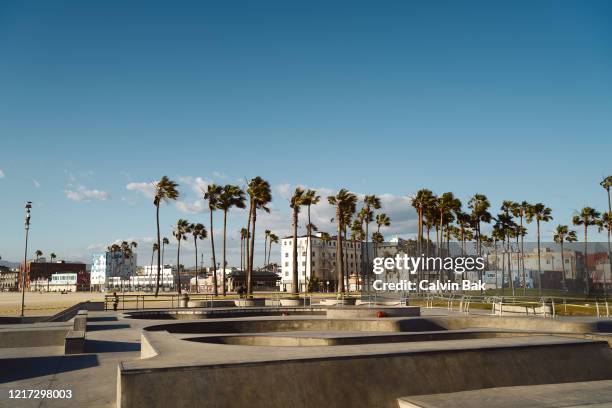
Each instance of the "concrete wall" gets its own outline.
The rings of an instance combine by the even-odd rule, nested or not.
[[[488,350],[442,351],[380,356],[347,357],[266,363],[239,364],[228,366],[202,366],[125,370],[119,365],[117,408],[213,407],[218,408],[244,407],[255,408],[317,407],[336,408],[369,408],[374,407],[397,408],[397,397],[507,386],[612,379],[612,355],[605,342],[524,347],[503,347]]]
[[[5,330],[0,330],[0,348],[27,347],[60,346],[64,346],[64,339],[68,331],[72,329],[71,325],[63,327],[53,328],[23,329]]]

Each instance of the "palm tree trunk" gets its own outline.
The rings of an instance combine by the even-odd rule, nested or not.
[[[251,247],[249,256],[250,256],[250,267],[251,277],[252,273],[254,264],[254,256],[255,234],[256,222],[257,212],[255,206],[253,206],[252,225]],[[252,294],[253,292],[252,281],[252,277],[249,281],[250,289],[249,293]]]
[[[526,293],[526,274],[524,262],[524,246],[523,225],[523,216],[522,211],[521,209],[520,224],[521,228],[520,235],[521,257],[520,262],[522,274],[523,286],[523,295],[527,294]]]
[[[337,272],[337,280],[338,284],[337,291],[339,293],[344,293],[345,291],[344,283],[343,262],[342,239],[342,217],[339,204],[336,211],[336,217],[338,225],[337,230],[336,266]]]
[[[196,293],[200,292],[199,291],[198,278],[198,261],[197,242],[197,238],[195,237],[194,236],[195,255],[195,275]]]
[[[180,265],[180,247],[181,241],[179,238],[178,242],[177,251],[177,264],[178,284],[178,294],[181,294],[181,284]]]
[[[222,277],[222,295],[226,297],[226,275],[225,271],[226,261],[226,245],[227,215],[227,210],[224,210],[223,233],[223,257],[222,264],[223,268]]]
[[[293,209],[292,216],[293,238],[292,258],[293,262],[292,267],[292,294],[296,296],[300,295],[299,294],[299,286],[298,263],[297,233],[298,215],[297,208],[298,210],[297,204]]]
[[[346,255],[345,255],[343,250],[343,254],[344,262],[343,266],[345,273],[344,272],[345,278],[345,288],[347,292],[350,292],[349,278],[348,257],[348,248]],[[344,226],[343,229],[343,244],[347,242],[347,235],[346,226]]]
[[[589,275],[587,262],[588,240],[588,224],[586,220],[585,219],[584,228],[585,249],[584,254],[585,252],[584,259],[584,277],[583,277],[585,285],[586,296],[588,297],[590,293],[590,288]]]
[[[247,227],[247,232],[245,246],[245,261],[247,272],[247,293],[249,296],[252,292],[252,268],[250,254],[250,246],[251,228],[252,216],[254,205],[251,197],[251,199],[249,206],[249,211]]]
[[[565,276],[565,266],[564,259],[563,240],[563,235],[561,235],[560,238],[561,259],[562,265],[562,286],[563,290],[567,290],[567,288]]]
[[[538,218],[537,223],[537,241],[538,263],[538,274],[537,278],[538,282],[538,289],[540,297],[542,295],[541,274],[541,258],[540,237],[540,222]]]
[[[213,269],[213,294],[215,297],[218,296],[218,291],[217,272],[216,259],[214,241],[213,218],[213,212],[211,208],[210,213],[210,234],[212,251]]]
[[[158,247],[161,246],[160,228],[159,215],[159,205],[160,204],[156,205],[156,217],[157,235],[157,239]],[[161,271],[160,266],[160,254],[158,250],[158,263],[157,272],[156,283],[155,296],[157,297],[159,292],[160,278]]]
[[[312,258],[311,237],[312,232],[311,227],[311,214],[310,210],[311,206],[309,203],[307,206],[307,215],[308,219],[307,234],[308,234],[307,239],[307,250],[308,250],[306,259],[307,263],[307,269],[310,269],[310,276],[311,280],[315,276],[314,271],[312,268],[312,261],[311,256]],[[308,288],[308,285],[305,286]]]
[[[364,265],[365,265],[363,273],[364,273],[365,281],[366,286],[368,295],[370,292],[370,286],[369,281],[370,277],[369,270],[369,246],[368,242],[369,226],[369,222],[366,221],[365,228],[365,256]]]
[[[270,262],[270,257],[272,242],[270,239],[268,242],[268,248],[269,246],[268,253],[268,266]]]

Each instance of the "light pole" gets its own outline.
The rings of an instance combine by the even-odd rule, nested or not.
[[[32,207],[32,202],[28,201],[25,206],[26,211],[25,220],[25,241],[24,262],[22,272],[22,291],[21,314],[22,319],[24,316],[25,292],[26,275],[27,261],[27,255],[28,239],[30,223],[30,211]]]

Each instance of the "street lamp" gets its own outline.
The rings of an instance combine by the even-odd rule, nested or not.
[[[22,272],[22,293],[21,312],[21,316],[23,319],[24,315],[25,293],[25,285],[26,281],[25,274],[26,276],[27,259],[27,255],[28,239],[30,223],[30,211],[32,207],[32,202],[28,201],[25,206],[26,211],[25,220],[25,241],[24,262]]]

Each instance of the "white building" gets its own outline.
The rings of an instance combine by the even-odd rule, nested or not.
[[[333,290],[336,286],[336,239],[324,240],[320,232],[315,235],[311,236],[309,249],[307,235],[297,237],[298,255],[298,276],[300,291],[305,291],[307,287],[307,282],[314,277],[322,283],[324,289]],[[343,242],[343,250],[345,266],[345,273],[352,277],[351,290],[355,290],[362,270],[362,242],[354,242],[348,240]],[[282,238],[281,247],[281,279],[280,284],[281,290],[292,291],[293,257],[293,236]]]
[[[122,251],[117,251],[113,252],[109,252],[97,253],[92,256],[91,279],[91,285],[93,290],[98,290],[102,291],[110,286],[114,286],[114,283],[117,279],[122,280],[129,280],[130,277],[136,275],[137,263],[137,257],[136,253],[132,253],[130,257],[125,257]],[[109,285],[109,278],[113,278],[113,285]]]

